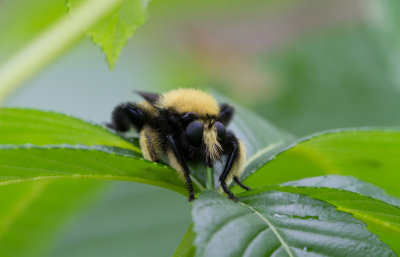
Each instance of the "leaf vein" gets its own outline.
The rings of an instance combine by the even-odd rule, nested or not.
[[[294,257],[294,255],[285,241],[279,233],[275,226],[265,217],[257,210],[251,206],[246,204],[242,202],[239,202],[241,205],[248,208],[258,215],[271,229],[272,231],[280,242],[289,256],[290,257]]]

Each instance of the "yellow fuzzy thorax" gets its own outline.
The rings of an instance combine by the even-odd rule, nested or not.
[[[208,115],[213,116],[217,116],[219,112],[219,108],[218,104],[214,98],[210,95],[199,90],[195,89],[176,89],[163,94],[160,97],[155,104],[158,108],[167,109],[173,110],[179,113],[183,113],[190,112],[196,113],[200,116],[204,116]]]

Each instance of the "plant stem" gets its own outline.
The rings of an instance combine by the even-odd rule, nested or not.
[[[20,85],[43,68],[85,35],[86,31],[108,15],[124,1],[122,0],[89,0],[68,14],[64,15],[62,18],[36,38],[3,65],[0,68],[0,103],[4,101],[12,92],[19,88]]]
[[[214,190],[214,184],[213,169],[209,167],[207,167],[207,189],[212,190]]]

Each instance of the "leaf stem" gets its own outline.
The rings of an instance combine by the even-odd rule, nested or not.
[[[214,184],[213,169],[209,167],[207,167],[207,189],[214,191]]]
[[[0,103],[5,100],[8,96],[33,75],[43,68],[58,56],[84,36],[87,30],[93,26],[121,4],[124,0],[88,0],[75,10],[65,15],[59,20],[37,37],[24,48],[0,67]]]
[[[195,177],[191,175],[191,177],[190,175],[192,181],[200,190],[201,191],[205,190],[205,188]]]

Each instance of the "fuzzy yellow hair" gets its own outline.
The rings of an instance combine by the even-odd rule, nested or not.
[[[236,158],[232,166],[231,171],[227,177],[226,180],[227,184],[228,184],[232,181],[234,176],[240,178],[244,170],[244,166],[246,158],[246,148],[244,144],[241,140],[238,140],[238,148],[239,146],[238,153],[238,158]]]
[[[143,156],[146,160],[152,161],[154,162],[162,159],[163,157],[163,153],[162,146],[161,142],[159,138],[159,134],[152,128],[150,126],[146,126],[140,131],[139,142]]]
[[[160,108],[173,110],[179,113],[191,112],[196,113],[201,116],[205,116],[208,115],[213,116],[217,116],[219,112],[219,106],[215,99],[210,95],[199,90],[195,89],[176,89],[163,94],[160,97],[154,105]]]
[[[204,131],[203,135],[204,141],[206,148],[206,152],[210,159],[213,161],[217,159],[220,159],[222,152],[222,147],[220,143],[217,139],[217,132],[215,126],[209,127],[209,123],[204,126]]]
[[[136,103],[136,106],[148,115],[149,117],[154,118],[159,116],[159,112],[156,108],[146,101],[143,101]]]

